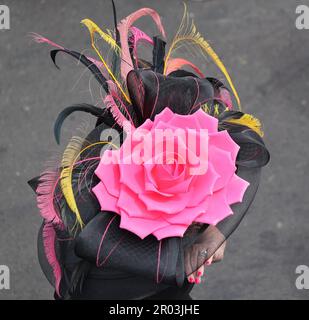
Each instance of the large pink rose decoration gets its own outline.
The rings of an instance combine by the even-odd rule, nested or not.
[[[101,181],[93,188],[102,210],[113,211],[121,216],[120,227],[129,230],[143,239],[151,233],[159,240],[163,238],[177,236],[182,237],[189,225],[193,222],[200,222],[214,225],[233,213],[229,205],[234,203],[241,202],[246,189],[250,183],[238,177],[235,173],[236,168],[235,163],[239,147],[232,139],[227,131],[218,132],[218,120],[200,110],[191,115],[182,115],[174,114],[169,108],[165,108],[153,121],[149,119],[142,125],[128,134],[120,149],[105,151],[95,172]],[[165,129],[169,129],[168,135],[161,134]],[[166,146],[173,146],[172,152]]]

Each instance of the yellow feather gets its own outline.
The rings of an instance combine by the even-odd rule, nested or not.
[[[192,20],[190,26],[190,20],[186,5],[184,2],[184,14],[179,28],[174,38],[166,56],[164,70],[164,74],[166,74],[167,67],[169,58],[170,58],[173,52],[184,45],[187,45],[189,50],[194,46],[198,47],[203,57],[206,58],[206,55],[210,56],[213,61],[225,76],[231,88],[240,110],[241,108],[240,99],[230,76],[223,63],[215,52],[208,43],[201,35],[197,30],[195,25]]]
[[[75,165],[81,154],[90,148],[98,145],[105,144],[109,144],[116,149],[119,148],[114,144],[107,141],[101,141],[90,144],[85,147],[81,150],[81,146],[85,141],[84,139],[74,136],[71,140],[66,149],[63,156],[62,163],[63,169],[61,173],[60,185],[64,196],[70,209],[75,213],[76,217],[76,222],[72,229],[74,229],[78,223],[81,228],[85,227],[80,215],[79,210],[76,203],[73,189],[72,184],[72,177],[73,169]]]
[[[84,19],[80,22],[83,24],[87,27],[90,33],[91,43],[92,47],[95,51],[99,57],[107,71],[127,101],[127,102],[131,103],[130,99],[123,89],[121,85],[115,76],[97,48],[95,44],[94,34],[97,33],[101,36],[101,38],[109,44],[116,52],[116,53],[120,54],[121,49],[117,44],[114,38],[109,34],[102,31],[92,20],[88,19]]]
[[[238,119],[231,119],[225,120],[226,122],[233,123],[246,126],[253,130],[254,131],[262,137],[264,136],[264,134],[261,128],[261,123],[258,119],[253,116],[249,114],[244,114],[243,116]]]
[[[112,34],[110,30],[107,30],[108,33],[103,32],[99,27],[99,26],[89,19],[84,19],[80,22],[83,24],[87,27],[92,37],[95,33],[98,33],[104,41],[108,43],[116,52],[120,53],[121,49],[117,44],[115,40],[112,36]]]
[[[77,221],[76,221],[81,227],[85,226],[82,220],[76,203],[72,185],[72,172],[73,164],[77,157],[80,151],[81,147],[85,140],[77,136],[73,136],[70,141],[64,152],[61,164],[63,168],[61,172],[60,179],[60,184],[62,192],[70,209],[75,213]]]
[[[210,111],[209,107],[207,103],[206,103],[202,105],[201,108],[205,113],[209,113]]]
[[[214,109],[214,115],[216,118],[219,114],[219,105],[217,104],[215,104]]]
[[[108,35],[114,39],[113,36],[114,38],[114,32],[110,29],[107,28],[106,31],[108,34]]]

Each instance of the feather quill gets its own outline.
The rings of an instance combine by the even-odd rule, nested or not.
[[[114,21],[115,39],[116,43],[119,47],[119,48],[121,47],[120,40],[120,36],[119,31],[117,27],[118,23],[117,20],[117,16],[116,7],[114,1],[112,0],[113,14]],[[112,70],[113,74],[119,73],[120,63],[119,54],[116,54],[114,51],[112,59]],[[106,31],[109,32],[109,30]]]
[[[109,34],[102,31],[94,22],[89,19],[85,19],[80,22],[83,24],[87,27],[90,33],[91,45],[92,47],[99,57],[108,73],[119,89],[127,101],[130,102],[130,99],[122,87],[122,86],[108,65],[98,49],[95,43],[95,39],[94,37],[95,33],[98,33],[104,41],[106,41],[111,47],[114,51],[116,53],[120,55],[121,48],[120,50],[120,48],[116,42]]]
[[[166,56],[164,70],[164,74],[167,74],[167,68],[169,60],[172,54],[179,48],[183,46],[189,46],[190,50],[194,46],[199,48],[201,53],[204,58],[208,55],[224,75],[228,82],[231,88],[240,110],[241,108],[240,99],[229,74],[226,68],[218,56],[208,43],[197,30],[195,25],[193,21],[190,22],[189,14],[188,14],[186,5],[184,2],[184,14],[179,28],[174,38]]]
[[[118,24],[118,29],[120,34],[121,48],[122,46],[121,55],[121,73],[124,80],[126,80],[127,75],[133,68],[134,70],[132,59],[130,53],[128,42],[128,37],[129,31],[132,25],[139,19],[144,16],[150,16],[155,23],[159,31],[165,39],[166,35],[159,15],[155,10],[148,8],[142,8],[133,13],[124,19]]]

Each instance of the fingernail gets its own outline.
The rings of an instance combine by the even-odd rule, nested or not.
[[[196,284],[199,284],[201,282],[200,278],[196,278],[195,281]]]
[[[192,277],[190,277],[189,280],[190,283],[193,283],[194,282],[194,278]]]
[[[201,276],[202,274],[202,272],[200,271],[198,271],[198,276]]]

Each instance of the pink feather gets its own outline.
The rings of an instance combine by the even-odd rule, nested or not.
[[[134,26],[130,28],[130,31],[134,38],[134,45],[136,45],[139,41],[143,40],[151,44],[153,44],[153,39],[148,36],[148,35],[138,28]]]
[[[138,65],[138,54],[137,50],[138,44],[139,42],[144,41],[149,43],[152,45],[153,45],[153,41],[148,35],[138,28],[133,26],[133,27],[130,28],[130,32],[132,36],[131,38],[132,40],[129,46],[133,48],[133,54],[135,58],[136,64],[137,67]]]
[[[226,88],[220,88],[219,90],[219,94],[218,98],[224,102],[229,110],[232,110],[233,108],[233,104],[230,93]]]
[[[118,106],[115,101],[115,99],[121,103],[123,109],[126,113],[132,125],[133,125],[133,121],[127,109],[122,100],[119,96],[117,92],[118,92],[116,84],[110,80],[108,80],[107,83],[110,94],[106,95],[105,100],[104,98],[104,103],[107,109],[109,109],[113,115],[117,123],[122,127],[124,127],[123,125],[125,121],[129,121],[128,120],[120,110]]]
[[[64,50],[65,48],[58,44],[52,41],[47,38],[40,35],[36,33],[30,33],[31,36],[33,40],[37,43],[44,43],[48,44],[53,47]],[[102,62],[88,56],[85,57],[89,60],[94,64],[100,69],[102,73],[105,72],[105,68]],[[104,76],[107,76],[107,73],[105,73]]]
[[[128,121],[125,117],[121,112],[118,107],[112,95],[111,94],[107,94],[104,100],[105,107],[110,110],[116,122],[122,127],[123,127],[123,125],[124,121]]]
[[[30,35],[35,42],[38,43],[46,43],[50,45],[59,49],[63,49],[65,48],[60,45],[59,45],[52,41],[36,33],[30,33]]]
[[[186,65],[190,67],[202,78],[206,77],[204,75],[198,67],[189,61],[185,59],[179,58],[175,58],[173,59],[169,59],[168,63],[167,64],[167,71],[166,73],[167,75],[174,71],[175,71],[181,68]]]
[[[121,46],[122,50],[121,55],[122,60],[121,61],[121,73],[124,80],[126,80],[126,77],[130,70],[134,69],[132,60],[130,54],[128,42],[128,34],[131,27],[137,20],[144,16],[149,15],[154,21],[158,29],[165,39],[166,35],[159,15],[155,10],[148,8],[142,8],[133,13],[124,19],[118,24],[118,28],[120,35]]]
[[[53,271],[54,278],[55,280],[55,285],[54,283],[56,293],[60,298],[60,284],[62,276],[61,266],[60,265],[58,261],[55,249],[56,233],[54,228],[52,224],[48,223],[44,225],[43,230],[43,238],[44,250],[47,260]]]
[[[64,227],[63,223],[57,212],[56,212],[54,204],[55,190],[59,180],[59,176],[58,172],[51,170],[47,170],[42,173],[40,178],[38,186],[36,190],[37,196],[37,205],[39,209],[41,215],[45,220],[46,222],[55,224],[59,227]]]

